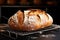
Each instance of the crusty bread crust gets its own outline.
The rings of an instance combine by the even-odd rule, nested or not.
[[[53,19],[49,14],[42,10],[36,9],[32,9],[34,10],[25,10],[23,14],[23,12],[19,10],[19,11],[9,18],[8,23],[10,25],[11,29],[16,30],[29,31],[33,31],[47,27],[50,27],[48,26],[52,25],[53,21]]]

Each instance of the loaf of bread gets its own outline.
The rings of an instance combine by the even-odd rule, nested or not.
[[[30,10],[24,10],[24,12],[20,11],[20,10],[12,16],[9,18],[8,23],[11,29],[16,30],[29,31],[33,31],[47,27],[50,27],[48,26],[52,25],[53,21],[53,18],[47,13],[43,10],[37,9],[32,9]]]

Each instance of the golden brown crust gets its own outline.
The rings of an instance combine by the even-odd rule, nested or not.
[[[11,28],[13,28],[13,30],[19,30],[19,29],[18,25],[14,22],[12,18],[8,19],[10,20],[8,23]]]
[[[38,29],[44,28],[49,26],[52,25],[53,21],[52,17],[44,11],[43,10],[36,9],[35,10],[34,9],[29,11],[29,12],[26,12],[26,13],[29,13],[25,15],[23,12],[21,12],[20,10],[16,13],[17,14],[17,19],[15,19],[15,21],[14,21],[14,19],[12,19],[13,16],[12,17],[10,17],[10,19],[8,20],[8,23],[12,29],[14,29],[14,30],[22,30],[22,31],[34,31],[34,30],[38,30]],[[27,17],[27,21],[24,18]],[[34,22],[32,20],[36,20]],[[32,20],[30,19],[31,16]],[[15,17],[16,15],[14,15]],[[25,23],[24,23],[25,20]],[[27,15],[29,15],[27,16]],[[17,22],[17,21],[19,21]],[[33,18],[32,17],[33,17]],[[30,21],[29,21],[30,20]],[[16,22],[15,21],[16,21]],[[32,23],[31,23],[32,22]]]
[[[23,26],[23,18],[24,20],[23,16],[23,12],[19,11],[17,13],[18,17],[17,15],[18,23],[18,25],[21,30],[22,30]]]

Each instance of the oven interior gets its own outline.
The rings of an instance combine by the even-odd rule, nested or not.
[[[4,0],[0,0],[0,24],[8,24],[8,20],[13,14],[15,14],[18,10],[21,10],[23,11],[28,9],[41,9],[44,10],[48,13],[53,17],[53,23],[54,25],[53,25],[54,27],[52,27],[52,29],[48,29],[48,30],[42,30],[46,32],[43,32],[42,34],[41,33],[42,31],[39,31],[39,33],[34,33],[32,32],[34,34],[31,34],[31,35],[26,35],[24,36],[23,35],[21,36],[21,34],[24,34],[24,32],[21,33],[20,35],[20,32],[19,33],[11,30],[10,30],[7,28],[7,30],[5,29],[5,31],[4,32],[0,32],[0,40],[19,40],[20,39],[20,40],[36,40],[37,39],[37,40],[60,40],[59,38],[60,38],[60,32],[59,32],[60,29],[57,29],[57,28],[60,28],[60,10],[59,10],[60,9],[59,3],[60,3],[59,0],[41,0],[41,2],[42,4],[36,5],[33,3],[33,1],[31,0],[28,1],[30,4],[27,5],[25,4],[25,5],[22,5],[19,3],[20,2],[20,0],[18,0],[16,1],[16,4],[10,5],[7,3],[7,0],[5,0],[5,2],[3,3]],[[53,2],[53,4],[50,5],[45,2]],[[52,30],[52,29],[57,29],[57,30]],[[25,32],[25,34],[29,32]],[[57,27],[57,28],[54,28]],[[54,4],[54,3],[56,3]],[[40,1],[40,0],[39,0]],[[1,4],[2,3],[2,4]],[[49,30],[50,30],[50,31]],[[37,32],[37,31],[36,31]],[[30,33],[31,33],[31,32]],[[18,35],[19,34],[19,35]]]
[[[60,24],[59,20],[60,21],[59,15],[60,17],[60,10],[59,12],[60,7],[39,7],[41,6],[35,7],[36,6],[32,7],[33,6],[29,7],[23,7],[25,6],[21,7],[2,7],[0,8],[1,10],[1,15],[0,19],[1,19],[0,23],[7,23],[8,19],[19,10],[23,10],[21,11],[25,10],[30,9],[40,9],[44,10],[48,13],[53,17],[53,23],[56,24]]]
[[[44,10],[48,13],[53,17],[53,20],[54,20],[53,24],[57,24],[60,25],[60,23],[59,21],[60,19],[59,16],[60,16],[59,12],[60,13],[59,9],[60,9],[60,7],[40,7],[40,6],[36,7],[34,6],[25,7],[24,5],[23,7],[16,7],[14,6],[14,7],[1,7],[0,10],[1,13],[0,14],[2,15],[0,17],[1,20],[0,21],[1,24],[7,24],[8,20],[12,15],[15,14],[18,10],[24,11],[24,10],[27,10],[27,9],[41,9],[41,10]],[[25,40],[35,40],[35,39],[39,39],[42,40],[42,38],[44,38],[44,37],[42,37],[42,35],[45,35],[45,38],[46,38],[45,40],[49,38],[46,38],[46,36],[49,36],[50,39],[50,36],[51,36],[51,38],[55,38],[56,35],[54,34],[57,33],[59,29],[58,30],[47,31],[43,33],[42,35],[40,33],[35,33],[30,35],[23,36],[23,35],[21,36],[21,34],[17,32],[15,32],[11,30],[9,31],[9,30],[6,30],[5,32],[2,32],[0,33],[1,34],[1,36],[0,35],[1,39],[5,38],[4,39],[8,39],[8,40],[11,39],[11,40],[17,40],[20,39],[21,40],[21,39],[24,40],[25,39]],[[23,33],[24,34],[24,32]],[[20,34],[18,35],[18,34]],[[51,35],[49,36],[49,35]],[[53,36],[52,36],[53,35]],[[38,37],[39,37],[39,38]],[[41,38],[41,39],[40,38]],[[44,40],[44,39],[43,40]]]

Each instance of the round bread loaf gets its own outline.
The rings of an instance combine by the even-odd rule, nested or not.
[[[52,25],[53,21],[53,18],[47,13],[43,10],[37,9],[32,9],[30,10],[24,10],[24,12],[20,11],[20,10],[12,16],[9,18],[8,23],[11,29],[16,30],[29,31],[33,31],[47,27],[50,27],[48,26]]]

